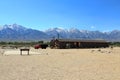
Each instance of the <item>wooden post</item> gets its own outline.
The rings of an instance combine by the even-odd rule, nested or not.
[[[28,56],[29,54],[29,49],[28,51]]]
[[[20,48],[20,55],[22,55],[22,50]]]

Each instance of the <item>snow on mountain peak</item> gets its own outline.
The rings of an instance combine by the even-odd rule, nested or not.
[[[0,30],[1,30],[9,28],[13,30],[25,30],[26,28],[22,26],[17,24],[7,25],[6,24],[2,26],[1,25]]]
[[[69,28],[69,32],[75,33],[74,32],[76,33],[81,31],[79,31],[79,30],[75,28],[71,28],[70,30]]]
[[[56,39],[59,33],[59,37],[63,39],[103,39],[111,41],[120,41],[120,32],[119,30],[115,30],[108,33],[110,34],[107,33],[109,32],[105,33],[98,31],[81,30],[75,28],[67,29],[57,27],[59,28],[51,28],[47,30],[44,32],[32,29],[28,29],[20,25],[14,24],[10,25],[8,25],[0,26],[0,35],[1,39],[0,40],[10,40],[8,39],[15,40],[38,40],[42,39],[43,40],[47,39],[51,39],[51,37],[56,37]]]

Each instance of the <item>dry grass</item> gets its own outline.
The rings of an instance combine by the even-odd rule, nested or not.
[[[28,56],[24,53],[23,57],[22,55],[21,57],[19,54],[19,50],[9,50],[5,51],[3,57],[1,54],[0,59],[0,80],[120,80],[120,48],[115,48],[112,50],[108,48],[106,49],[65,49],[42,49],[36,50],[32,48],[30,52],[30,56]],[[19,55],[12,55],[14,54],[18,54]]]

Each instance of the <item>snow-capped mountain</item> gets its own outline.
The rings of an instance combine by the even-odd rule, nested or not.
[[[120,31],[119,30],[115,30],[110,32],[106,32],[94,31],[81,30],[73,28],[72,28],[68,30],[64,29],[54,28],[55,29],[46,30],[45,33],[49,35],[51,37],[56,37],[57,39],[58,35],[56,34],[59,34],[59,37],[65,39],[63,38],[72,39],[103,39],[109,41],[120,41]]]
[[[36,30],[34,29],[30,29],[22,26],[20,25],[15,24],[11,25],[5,25],[0,27],[0,41],[32,41],[47,40],[51,40],[53,38],[58,38],[59,35],[59,38],[64,39],[103,39],[109,41],[120,41],[120,32],[119,30],[115,30],[110,32],[106,32],[94,31],[81,30],[74,28],[68,29],[56,28],[52,28],[47,30],[43,32],[43,31]]]
[[[15,24],[11,25],[5,25],[0,28],[0,41],[36,41],[41,40],[48,39],[49,35],[48,37],[47,34],[41,31],[36,30],[32,29],[29,29],[22,26],[20,25]]]
[[[0,27],[0,30],[6,29],[10,29],[18,31],[19,30],[24,30],[28,29],[20,25],[15,24],[11,25],[6,25],[8,24],[5,25]]]
[[[59,28],[52,28],[47,30],[46,29],[45,33],[52,38],[53,37],[58,37],[58,33],[59,35],[59,37],[62,38],[69,38],[68,33],[70,32],[68,30]]]

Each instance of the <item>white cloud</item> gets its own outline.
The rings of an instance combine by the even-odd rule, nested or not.
[[[91,26],[91,29],[95,29],[95,26]]]
[[[57,27],[60,29],[66,29],[63,27]]]

